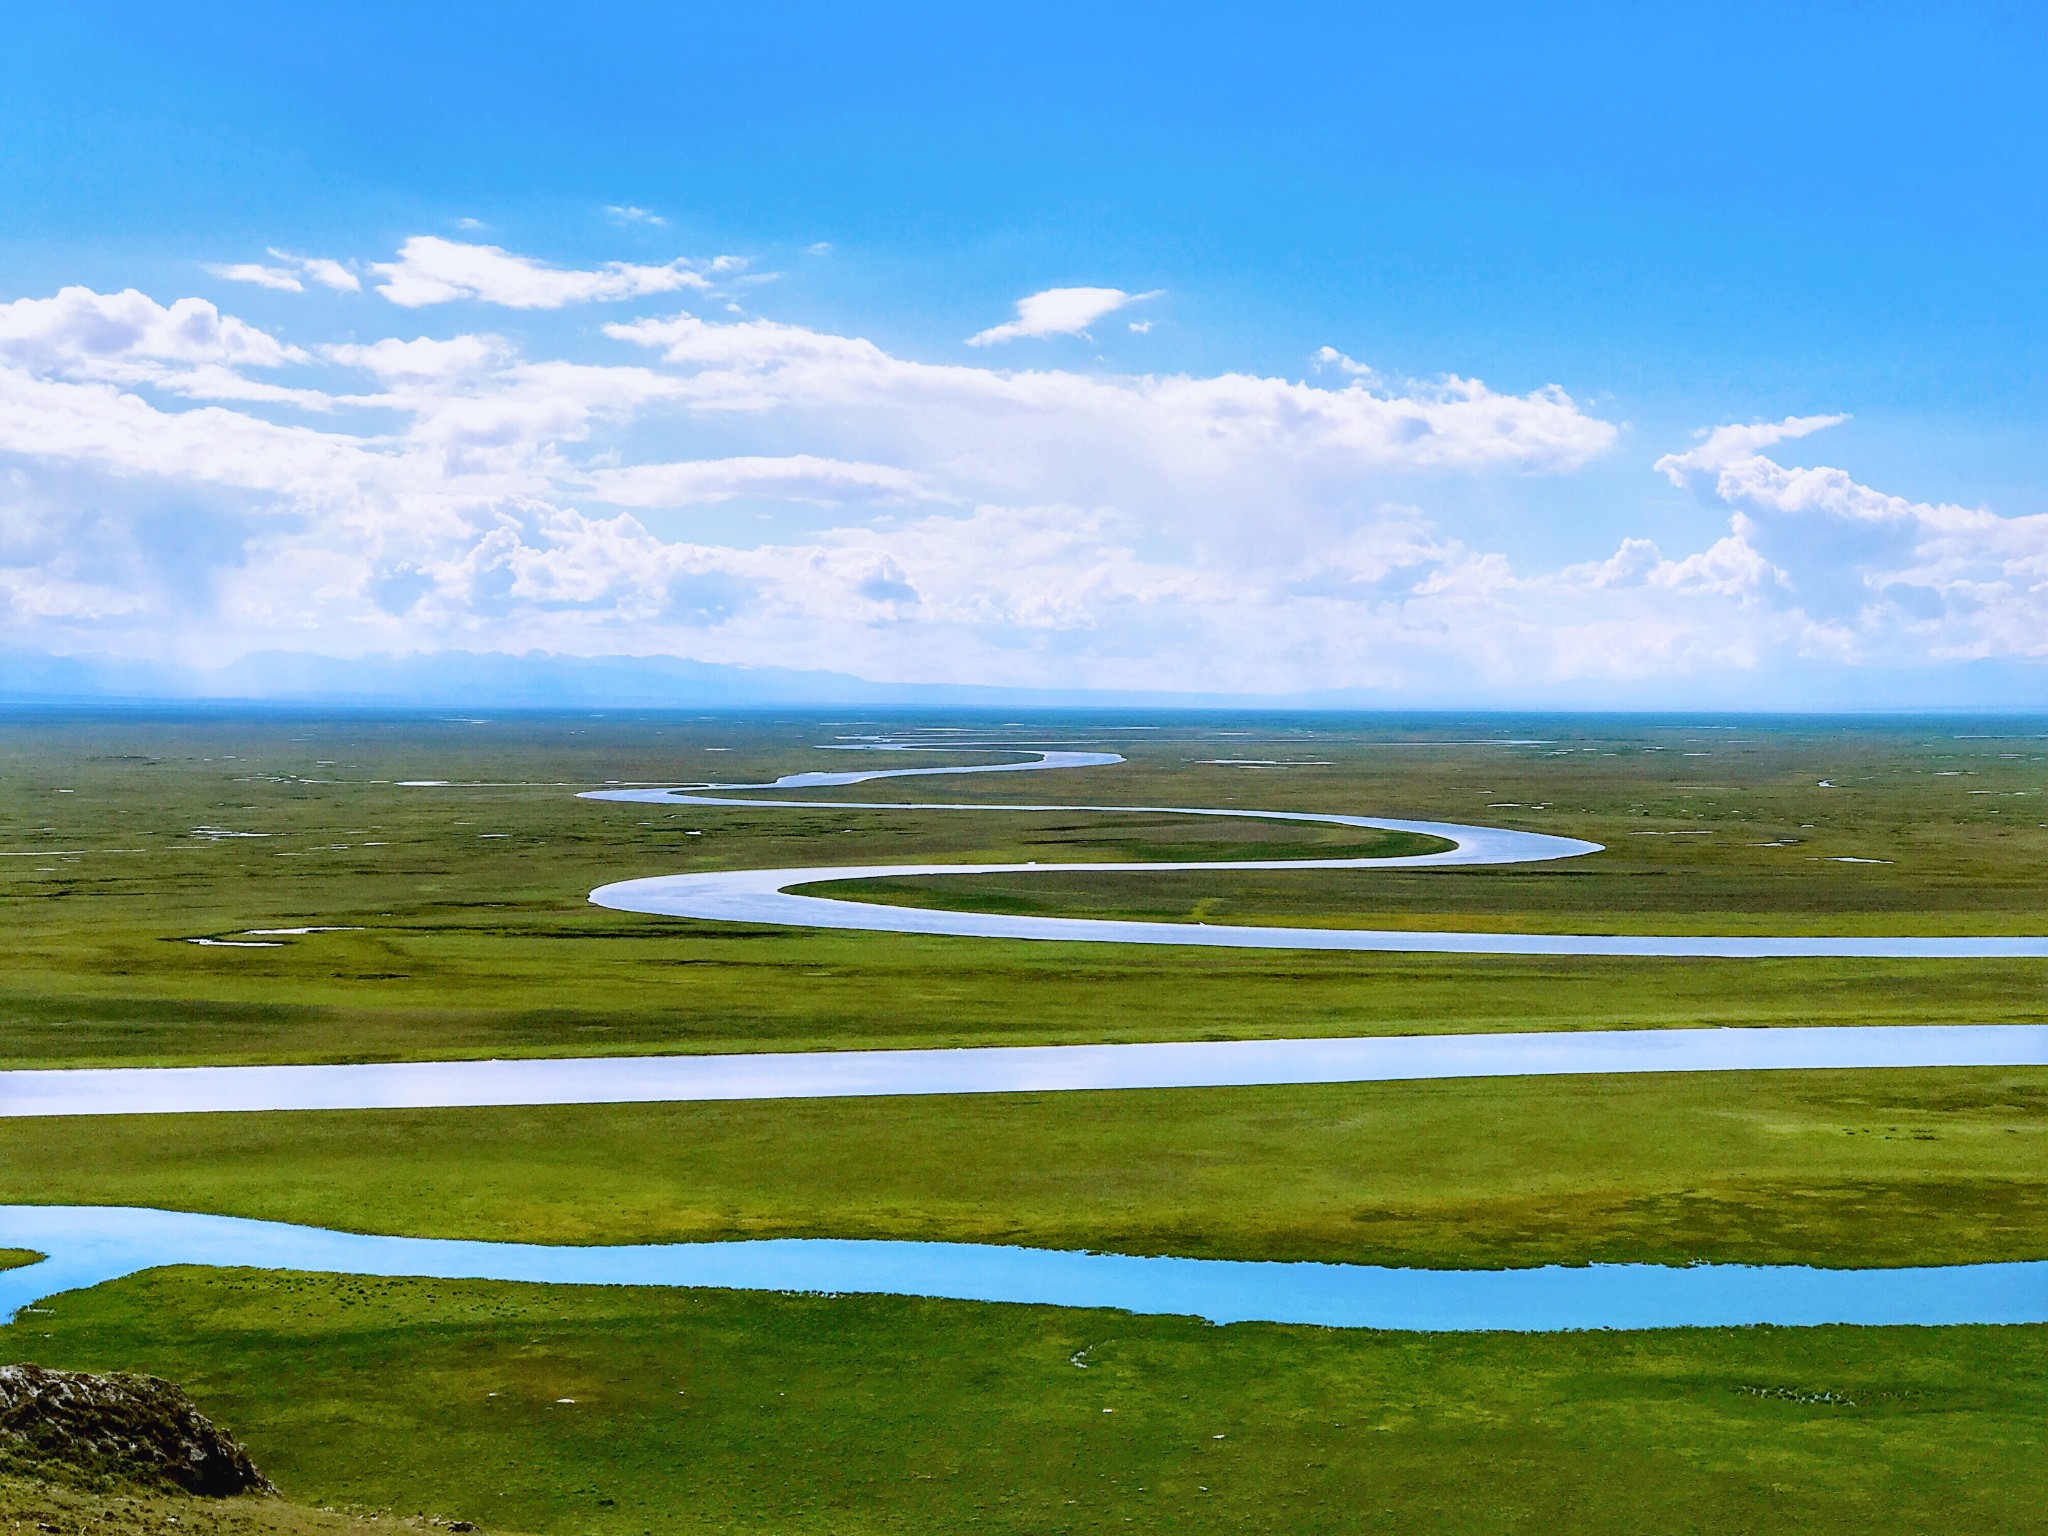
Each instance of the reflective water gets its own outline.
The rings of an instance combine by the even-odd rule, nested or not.
[[[2048,1065],[2048,1025],[1962,1025],[1591,1031],[987,1048],[236,1067],[0,1070],[0,1117],[653,1102],[1212,1087],[1566,1074]]]
[[[359,1235],[260,1221],[133,1208],[0,1206],[0,1244],[49,1254],[42,1264],[0,1273],[0,1316],[55,1294],[161,1265],[239,1266],[358,1274],[585,1284],[716,1287],[746,1290],[887,1294],[988,1302],[1031,1303],[1201,1317],[1219,1323],[1250,1321],[1384,1329],[1549,1331],[1575,1329],[1819,1324],[1916,1325],[2048,1322],[2048,1262],[1857,1270],[1797,1267],[1601,1265],[1494,1271],[1405,1270],[1353,1265],[1151,1258],[962,1244],[839,1240],[778,1240],[620,1247],[569,1247]]]
[[[1030,761],[953,767],[787,775],[768,784],[588,791],[585,798],[653,803],[971,812],[1143,813],[1324,823],[1429,835],[1452,842],[1450,850],[1404,858],[1084,864],[912,864],[744,870],[657,876],[607,884],[590,893],[591,902],[611,909],[682,918],[845,930],[1042,941],[1363,952],[1661,958],[2048,958],[2048,936],[1826,936],[1534,934],[1195,924],[941,911],[801,895],[796,887],[833,881],[985,874],[1214,872],[1238,870],[1399,869],[1526,863],[1584,856],[1604,851],[1601,844],[1571,838],[1474,825],[1315,813],[1156,806],[915,804],[759,800],[707,793],[714,790],[779,789],[851,784],[890,777],[1030,771],[1114,764],[1118,754],[1043,751]]]

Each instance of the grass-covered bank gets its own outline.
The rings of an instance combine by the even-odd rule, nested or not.
[[[310,935],[281,950],[192,949],[161,966],[51,973],[30,962],[0,974],[0,1067],[226,1064],[1037,1044],[1517,1030],[2018,1022],[2048,1021],[2048,961],[1627,960],[1142,951],[1122,947],[821,933],[673,923],[578,908],[563,932],[477,939],[452,931],[408,936]],[[141,957],[154,965],[168,942]]]
[[[814,1298],[167,1271],[61,1298],[32,1328],[0,1329],[0,1351],[79,1369],[120,1364],[174,1377],[231,1422],[291,1498],[460,1515],[491,1528],[633,1536],[650,1531],[1513,1531],[2030,1531],[2048,1527],[2048,1328],[1746,1330],[1564,1335],[1396,1335],[1134,1318],[1122,1314],[860,1297]]]
[[[0,1121],[0,1202],[152,1205],[398,1234],[581,1243],[785,1236],[905,1237],[1208,1256],[1491,1266],[1601,1259],[1891,1265],[2048,1257],[2048,1068],[1480,1080],[1179,1091],[697,1104]]]
[[[42,1536],[228,1536],[446,1536],[446,1524],[429,1517],[395,1517],[383,1512],[314,1508],[266,1495],[218,1500],[172,1492],[126,1487],[96,1489],[0,1473],[0,1528]]]

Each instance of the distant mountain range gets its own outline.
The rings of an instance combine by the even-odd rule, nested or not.
[[[541,708],[579,706],[666,708],[736,708],[811,705],[880,705],[948,707],[1085,703],[1109,707],[1247,705],[1260,701],[1216,695],[1058,690],[875,682],[839,673],[704,663],[679,658],[454,652],[341,659],[301,653],[255,653],[222,668],[202,670],[115,657],[0,653],[0,701],[16,703],[188,701],[450,708]]]
[[[2048,712],[2048,688],[2040,668],[2006,662],[1959,663],[1909,676],[1839,667],[1776,680],[1732,674],[1715,682],[1655,679],[1593,692],[1580,683],[1540,695],[1502,692],[1475,678],[1437,693],[1421,687],[1392,692],[1338,689],[1280,695],[924,684],[873,681],[841,673],[705,663],[680,658],[455,652],[339,658],[288,652],[255,653],[213,670],[109,656],[0,652],[0,703],[21,706],[199,703],[381,708],[539,709],[581,707],[732,709],[848,705],[917,708],[1102,708],[1457,711],[1796,712]]]

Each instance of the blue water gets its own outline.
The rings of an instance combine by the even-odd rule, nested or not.
[[[50,1296],[163,1265],[231,1266],[369,1275],[583,1284],[710,1287],[755,1291],[886,1294],[983,1302],[1029,1303],[1199,1317],[1217,1323],[1255,1321],[1351,1328],[1538,1331],[1736,1326],[2021,1324],[2048,1322],[2048,1261],[1848,1271],[1788,1266],[1703,1265],[1683,1268],[1633,1264],[1476,1271],[1409,1270],[1357,1265],[1152,1258],[950,1243],[797,1239],[611,1247],[574,1247],[364,1235],[237,1218],[122,1207],[0,1206],[0,1244],[48,1254],[42,1263],[0,1274],[0,1317]]]

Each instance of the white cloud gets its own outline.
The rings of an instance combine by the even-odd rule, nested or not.
[[[357,292],[362,288],[357,274],[341,263],[331,258],[298,258],[299,269],[310,279],[336,291]],[[273,255],[283,254],[273,251]]]
[[[1375,369],[1352,358],[1331,346],[1325,345],[1318,350],[1313,359],[1318,369],[1335,368],[1344,374],[1365,384],[1369,387],[1376,387],[1381,380]]]
[[[370,271],[378,278],[377,291],[391,302],[409,308],[467,299],[517,309],[551,309],[574,303],[614,300],[710,286],[704,270],[729,270],[716,261],[703,268],[683,258],[653,266],[613,262],[591,271],[553,267],[494,246],[463,243],[425,235],[408,238],[395,262],[371,264]]]
[[[1678,560],[1667,559],[1652,539],[1625,537],[1616,552],[1605,561],[1566,568],[1559,576],[1565,581],[1605,589],[1645,588],[1706,593],[1753,601],[1773,586],[1784,586],[1786,575],[1770,564],[1737,531],[1703,550]]]
[[[1699,434],[1698,445],[1684,453],[1662,456],[1653,467],[1681,486],[1692,471],[1755,460],[1760,450],[1838,425],[1849,419],[1843,414],[1785,418],[1777,423],[1728,424]]]
[[[47,299],[26,299],[0,304],[0,362],[34,371],[83,378],[163,378],[168,365],[275,368],[307,359],[303,352],[197,298],[183,298],[166,307],[133,289],[105,295],[74,285]]]
[[[267,254],[283,265],[273,266],[255,263],[208,264],[205,270],[226,280],[249,283],[281,291],[300,293],[304,291],[304,278],[331,289],[352,292],[360,290],[360,281],[354,272],[340,262],[325,258],[300,258],[272,247]]]
[[[1773,571],[1799,612],[1827,631],[1838,651],[1866,659],[2048,656],[2048,515],[2004,518],[1986,509],[1914,501],[1861,484],[1839,467],[1787,467],[1759,451],[1842,422],[1843,416],[1822,416],[1714,429],[1692,449],[1660,458],[1654,467],[1673,482],[1731,510],[1731,536],[1721,543]]]
[[[615,506],[670,507],[720,502],[745,497],[761,497],[823,505],[849,502],[902,503],[945,499],[932,490],[927,476],[885,465],[851,462],[800,454],[776,457],[752,456],[595,469],[576,482],[599,500]]]
[[[231,264],[208,264],[205,269],[211,274],[229,281],[248,283],[281,291],[300,293],[304,291],[304,285],[296,274],[286,269],[266,266],[259,263],[235,263]]]
[[[863,340],[769,321],[637,320],[607,330],[649,364],[529,357],[515,337],[488,334],[392,337],[299,350],[203,303],[75,291],[0,309],[0,454],[21,488],[0,506],[35,533],[0,549],[0,635],[217,658],[254,648],[649,650],[911,677],[1108,683],[1191,679],[1189,656],[1204,654],[1210,682],[1297,682],[1330,665],[1378,675],[1399,669],[1360,617],[1401,594],[1476,592],[1487,560],[1429,532],[1420,514],[1387,507],[1374,486],[1387,476],[1565,473],[1608,447],[1614,432],[1554,389],[1507,397],[1460,379],[1401,395],[1237,375],[1204,378],[991,370],[900,359]],[[625,509],[706,510],[738,501],[774,511],[755,542],[658,537]],[[377,410],[379,427],[279,424],[250,412],[276,403]],[[356,374],[363,390],[326,396],[272,371],[311,366]],[[164,527],[177,526],[186,574],[170,586],[146,577]],[[185,405],[203,391],[241,407]]]
[[[1158,296],[1159,290],[1135,295],[1116,288],[1072,287],[1045,290],[1019,300],[1016,305],[1017,319],[985,329],[967,339],[967,345],[980,347],[1022,338],[1041,338],[1059,335],[1084,335],[1088,326],[1107,315],[1129,305]]]
[[[1569,473],[1610,448],[1616,432],[1552,387],[1517,396],[1497,395],[1480,382],[1452,377],[1406,394],[1375,392],[1357,383],[1338,389],[1251,375],[1104,375],[1052,370],[1010,371],[900,360],[867,341],[764,320],[720,324],[684,315],[607,325],[605,334],[656,350],[679,371],[686,395],[700,412],[788,414],[864,446],[857,458],[943,458],[987,492],[1054,501],[1078,492],[1169,505],[1196,494],[1207,504],[1283,494],[1350,507],[1372,490],[1358,478],[1372,472],[1482,471]]]
[[[509,343],[498,337],[468,334],[446,339],[421,337],[408,341],[390,337],[371,344],[339,344],[322,348],[323,355],[345,366],[361,369],[387,381],[446,381],[483,372],[508,360],[514,353]]]
[[[665,227],[668,220],[641,207],[629,205],[606,205],[605,210],[616,222],[623,224],[641,224],[656,227]]]
[[[561,357],[512,332],[387,336],[302,348],[205,303],[75,289],[0,306],[0,646],[84,647],[208,661],[259,649],[652,652],[916,681],[1260,691],[1352,687],[1524,690],[1593,680],[1722,679],[1802,664],[2048,655],[2048,521],[1888,495],[1837,469],[1786,467],[1770,455],[1838,417],[1721,428],[1654,466],[1727,521],[1690,549],[1630,536],[1609,554],[1537,569],[1469,539],[1445,507],[1475,495],[1497,505],[1528,475],[1569,475],[1613,449],[1617,431],[1556,387],[1504,395],[1471,378],[1395,384],[1331,349],[1309,382],[1238,373],[1198,376],[928,364],[854,337],[764,319],[622,318]],[[503,254],[519,283],[588,278]]]

